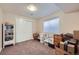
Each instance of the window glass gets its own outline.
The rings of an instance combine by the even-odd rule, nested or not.
[[[43,25],[44,29],[44,32],[50,32],[55,33],[59,33],[59,18],[54,18],[54,19],[47,21],[45,21]]]

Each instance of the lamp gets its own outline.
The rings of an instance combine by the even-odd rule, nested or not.
[[[35,5],[31,4],[27,6],[27,9],[30,11],[36,11],[37,9],[37,7]]]

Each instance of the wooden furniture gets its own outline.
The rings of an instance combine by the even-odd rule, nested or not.
[[[69,55],[71,54],[62,49],[57,47],[55,47],[55,51],[56,55]]]
[[[77,48],[78,49],[78,53],[77,53],[79,56],[79,44]]]
[[[76,49],[78,55],[79,53],[79,30],[75,30],[74,33],[74,38],[76,41]]]
[[[54,44],[55,46],[59,46],[61,41],[62,41],[62,36],[57,34],[55,35],[54,36]]]
[[[74,39],[79,40],[79,31],[74,31]]]

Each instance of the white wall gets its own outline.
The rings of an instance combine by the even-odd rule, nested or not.
[[[76,13],[63,14],[65,15],[60,18],[61,22],[60,26],[61,28],[61,32],[65,33],[70,32],[71,33],[75,30],[79,30],[79,12],[74,12]]]
[[[1,28],[2,23],[7,22],[7,21],[14,24],[15,26],[16,27],[16,19],[20,20],[19,19],[19,18],[28,19],[29,19],[29,18],[17,15],[9,13],[2,12],[1,8],[0,10],[0,51],[2,48],[2,26]],[[32,22],[32,30],[33,32],[37,32],[36,27],[36,20],[31,18],[30,18]],[[15,38],[16,38],[16,32],[15,34]],[[15,40],[16,40],[17,39],[15,39]],[[15,29],[16,29],[16,28],[15,28]]]
[[[36,24],[36,20],[35,19],[29,18],[28,17],[23,17],[24,16],[14,15],[14,14],[9,14],[9,13],[7,13],[5,14],[4,18],[6,22],[6,19],[7,19],[15,23],[15,26],[16,27],[15,30],[17,30],[15,31],[16,32],[15,35],[16,37],[15,37],[15,41],[17,44],[18,42],[25,41],[25,40],[28,40],[28,37],[32,39],[32,35],[33,33],[36,32],[36,25],[38,25]],[[22,28],[23,27],[24,28],[24,26],[28,25],[28,24],[24,24],[22,23],[22,20],[24,23],[25,21],[31,21],[32,22],[32,28],[30,27],[31,29],[29,29],[29,31],[32,30],[31,34],[30,35],[22,36],[25,35],[25,33],[23,33],[23,31],[20,30],[24,30],[24,29],[20,29],[20,27]],[[23,34],[18,33],[19,31],[21,31],[21,33],[23,33]],[[25,29],[28,28],[29,26],[28,27],[25,27]],[[26,39],[25,38],[23,39],[23,37],[26,37]],[[23,25],[22,27],[21,25]],[[18,26],[20,26],[18,27]],[[27,22],[28,23],[28,22]],[[20,24],[21,23],[21,24]],[[27,31],[27,30],[26,30]]]
[[[79,30],[79,12],[69,13],[57,12],[59,13],[56,13],[50,16],[44,17],[43,18],[38,20],[38,32],[43,32],[43,22],[47,20],[50,20],[51,18],[58,17],[60,18],[60,33],[73,33],[74,30]]]
[[[51,20],[51,18],[57,17],[61,18],[60,15],[62,16],[64,14],[61,12],[57,12],[59,13],[52,14],[54,15],[46,16],[38,20],[37,23],[38,24],[37,29],[38,32],[43,32],[43,22],[49,20]]]

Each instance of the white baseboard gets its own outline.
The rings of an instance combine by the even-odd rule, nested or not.
[[[24,42],[27,41],[32,40],[34,39],[30,39],[22,41],[17,41],[16,43]]]
[[[26,40],[24,41],[19,41],[15,42],[15,44],[27,41],[28,41],[30,40]],[[32,40],[34,39],[29,39]]]

